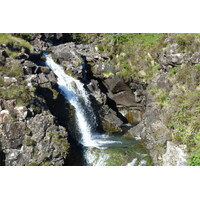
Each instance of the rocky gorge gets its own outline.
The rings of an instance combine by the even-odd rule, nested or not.
[[[148,158],[147,165],[186,165],[189,158],[191,165],[198,159],[199,131],[199,70],[200,56],[199,41],[195,38],[186,38],[168,34],[160,35],[157,44],[148,44],[146,48],[139,46],[131,49],[127,40],[128,36],[114,34],[114,43],[110,44],[113,38],[107,38],[100,34],[55,34],[1,34],[0,61],[0,144],[0,161],[1,165],[21,166],[26,165],[34,166],[65,165],[80,165],[82,159],[83,147],[78,143],[76,133],[74,108],[64,97],[58,86],[55,74],[46,66],[44,52],[50,54],[55,62],[61,66],[67,74],[83,83],[85,89],[88,93],[96,118],[97,124],[96,129],[101,133],[109,133],[109,135],[120,135],[124,139],[133,139],[140,142],[146,149],[141,153],[150,155],[152,159]],[[120,163],[115,153],[116,162],[111,162],[110,165],[125,165],[124,161]],[[129,156],[124,152],[118,156],[123,160],[123,156],[130,163]],[[137,45],[138,41],[130,41]],[[138,34],[136,37],[143,37]],[[187,43],[188,39],[192,42]]]

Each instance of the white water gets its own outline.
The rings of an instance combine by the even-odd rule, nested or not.
[[[77,128],[78,126],[78,131],[81,137],[81,141],[78,141],[85,147],[84,155],[87,165],[100,166],[105,166],[108,160],[113,158],[105,150],[109,148],[113,148],[113,144],[116,148],[116,145],[123,145],[123,142],[115,139],[105,134],[96,134],[95,131],[96,119],[94,114],[92,110],[91,104],[89,98],[89,96],[84,88],[84,86],[81,82],[66,74],[61,66],[55,63],[50,55],[46,55],[46,63],[48,67],[52,70],[57,77],[57,83],[59,86],[59,88],[64,96],[70,103],[74,107],[75,111],[75,121]],[[134,158],[131,162],[126,165],[128,166],[134,166],[138,158]],[[144,165],[146,161],[141,161],[140,165]],[[98,150],[99,151],[95,151],[95,149]]]
[[[134,158],[131,162],[126,165],[128,166],[134,166],[137,161],[137,158]]]
[[[57,82],[59,86],[59,88],[62,92],[65,97],[75,109],[75,113],[76,121],[78,128],[82,138],[81,139],[81,143],[85,146],[96,146],[96,144],[92,137],[92,127],[90,123],[88,123],[87,117],[85,111],[86,106],[92,113],[91,105],[90,104],[89,97],[83,85],[80,81],[75,79],[71,77],[66,74],[61,66],[55,63],[51,57],[51,56],[47,55],[46,58],[46,63],[52,70],[57,77]],[[91,114],[90,117],[93,122],[95,121],[95,118],[93,114]]]
[[[101,152],[97,154],[96,153],[91,150],[93,149],[87,149],[84,155],[85,155],[86,162],[88,165],[97,166],[104,166],[106,165],[106,161],[110,158],[110,155],[104,152]]]
[[[118,143],[122,143],[118,141],[105,140],[104,135],[100,138],[95,138],[91,136],[95,135],[92,131],[93,128],[94,130],[94,125],[96,121],[95,114],[94,116],[89,98],[89,96],[84,88],[84,85],[78,80],[66,74],[61,66],[55,63],[51,57],[52,56],[46,55],[46,63],[51,69],[57,77],[57,82],[59,86],[59,88],[62,92],[65,97],[75,109],[76,122],[80,133],[82,138],[81,143],[86,147],[91,147],[102,148],[101,146],[104,144]],[[85,111],[86,107],[90,112],[89,115],[89,119],[87,119],[88,117]]]

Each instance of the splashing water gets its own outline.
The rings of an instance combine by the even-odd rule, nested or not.
[[[76,121],[79,131],[82,137],[81,139],[81,143],[85,146],[96,146],[96,144],[92,137],[92,130],[94,127],[94,123],[96,120],[94,115],[92,111],[91,105],[89,100],[89,96],[84,88],[84,86],[80,81],[75,79],[71,77],[66,74],[61,66],[55,63],[51,57],[52,56],[46,55],[46,62],[47,66],[49,66],[57,77],[57,82],[62,93],[65,97],[75,109],[75,113]],[[86,114],[86,112],[85,107],[90,113],[90,117],[91,119],[89,124]]]
[[[54,73],[57,77],[57,83],[61,92],[63,95],[75,109],[75,120],[76,126],[81,137],[80,143],[84,146],[84,158],[87,165],[100,166],[111,165],[115,165],[132,166],[137,165],[136,161],[140,161],[139,165],[146,165],[147,161],[142,159],[144,156],[141,157],[142,154],[137,155],[137,148],[134,147],[136,141],[132,140],[124,140],[124,139],[106,134],[97,134],[95,128],[97,124],[95,115],[92,108],[88,93],[84,88],[84,85],[78,80],[72,77],[67,75],[64,71],[62,67],[54,62],[50,55],[45,55],[46,59],[46,64]],[[142,147],[139,151],[143,151]]]

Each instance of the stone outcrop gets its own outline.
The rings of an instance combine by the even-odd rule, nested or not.
[[[27,60],[29,57],[21,59],[22,58],[13,59],[2,53],[4,57],[1,64],[5,65],[6,70],[0,73],[3,78],[3,82],[0,88],[2,92],[0,99],[0,145],[1,159],[0,161],[1,165],[23,166],[26,165],[63,165],[68,154],[69,149],[68,134],[65,124],[59,125],[63,123],[59,120],[58,114],[54,116],[54,112],[53,107],[59,109],[60,104],[59,103],[60,94],[57,90],[56,78],[52,72],[46,67],[37,65],[33,61]],[[10,88],[15,88],[15,85],[23,90],[22,95],[27,95],[26,102],[22,102],[16,99],[20,97],[4,92],[10,90]],[[6,72],[10,73],[11,70],[13,76],[7,76]],[[18,95],[18,89],[12,91]],[[5,93],[8,97],[1,96]],[[63,110],[68,109],[65,106]],[[16,65],[20,68],[15,68]]]
[[[155,165],[185,165],[186,161],[186,146],[172,142],[171,134],[170,130],[167,126],[165,120],[168,110],[164,107],[158,105],[153,95],[148,91],[146,91],[147,84],[138,81],[131,77],[124,77],[116,75],[121,66],[114,66],[110,59],[108,53],[99,53],[98,47],[93,44],[74,44],[71,34],[60,34],[52,33],[50,34],[33,34],[30,42],[33,46],[33,52],[22,52],[14,58],[8,56],[5,50],[6,46],[2,45],[0,49],[0,63],[5,69],[12,68],[17,65],[22,70],[22,74],[16,77],[12,74],[20,73],[17,71],[10,75],[2,74],[1,85],[3,82],[3,91],[8,91],[15,86],[21,84],[23,93],[19,94],[22,96],[28,90],[27,101],[18,106],[19,101],[10,94],[11,97],[4,98],[0,96],[0,157],[4,159],[0,161],[6,165],[63,165],[68,155],[69,148],[68,133],[73,136],[74,132],[73,125],[74,110],[60,93],[56,81],[56,76],[44,64],[44,60],[42,57],[42,51],[47,51],[57,63],[63,66],[65,72],[83,82],[86,89],[90,95],[91,102],[97,116],[97,120],[99,125],[98,129],[103,132],[114,133],[123,132],[123,125],[130,123],[135,126],[130,128],[125,135],[143,141],[150,153]],[[200,52],[181,52],[177,43],[169,44],[167,47],[160,50],[156,58],[156,62],[160,64],[157,74],[149,80],[148,87],[157,87],[168,91],[173,90],[175,86],[168,78],[168,72],[176,67],[185,64],[195,65],[200,63]],[[141,70],[137,73],[139,78],[144,78],[148,75],[145,70]],[[144,66],[146,62],[142,62]]]
[[[108,62],[106,55],[98,53],[94,45],[77,45],[71,42],[71,43],[62,44],[57,46],[53,46],[48,49],[48,51],[57,62],[62,65],[65,71],[69,74],[79,79],[84,83],[86,88],[90,94],[92,103],[95,110],[98,115],[99,121],[104,131],[109,132],[120,132],[122,131],[121,127],[123,123],[132,123],[136,124],[140,122],[144,113],[145,99],[144,87],[139,83],[133,80],[125,80],[121,77],[116,75],[112,76],[105,77],[103,74],[108,67],[102,67],[105,66],[109,66],[114,69],[111,63]],[[105,112],[104,108],[106,105],[108,109]]]
[[[186,162],[187,156],[185,152],[186,150],[186,145],[178,145],[170,141],[167,142],[167,147],[166,152],[167,153],[163,154],[163,165],[166,166],[182,166],[186,165]]]

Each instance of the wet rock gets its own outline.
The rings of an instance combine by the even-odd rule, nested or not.
[[[145,166],[152,165],[152,161],[146,150],[142,145],[134,141],[133,144],[129,144],[129,145],[123,148],[119,148],[121,147],[115,148],[100,149],[96,148],[88,148],[85,152],[85,157],[88,165],[97,166]],[[122,142],[126,143],[126,139]]]
[[[44,33],[40,35],[42,36],[41,39],[48,43],[55,44],[53,45],[58,44],[59,44],[71,41],[72,39],[72,35],[68,33]]]
[[[137,107],[139,108],[119,108],[119,112],[129,121],[127,122],[135,125],[139,123],[140,122],[141,122],[144,111],[145,110],[141,109],[141,107]]]
[[[148,99],[147,104],[147,106],[141,122],[137,125],[129,130],[127,135],[130,135],[135,138],[143,140],[146,146],[150,151],[150,155],[152,156],[153,161],[155,165],[163,165],[162,155],[164,154],[165,150],[165,146],[167,142],[167,141],[171,140],[171,135],[169,130],[166,126],[163,120],[162,116],[166,114],[165,112],[160,109],[157,105],[153,103],[152,98],[149,94],[147,98]]]
[[[101,120],[104,131],[108,133],[117,133],[122,132],[121,126],[123,123],[123,121],[118,118],[116,113],[113,111],[109,109],[110,110],[105,110],[103,115],[101,116]]]

